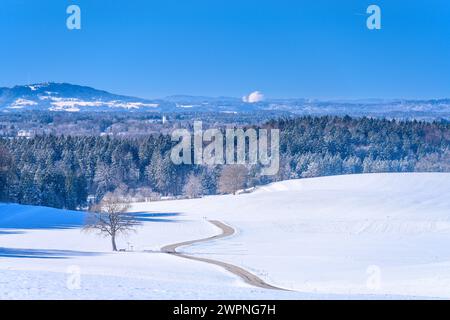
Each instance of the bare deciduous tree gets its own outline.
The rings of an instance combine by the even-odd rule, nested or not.
[[[190,174],[187,179],[187,181],[183,189],[183,192],[187,197],[192,198],[196,198],[202,195],[203,193],[203,189],[202,185],[201,180],[200,178],[193,174]]]
[[[128,202],[116,192],[112,193],[107,193],[99,203],[93,206],[90,210],[91,212],[86,221],[84,229],[86,231],[98,231],[101,235],[111,238],[112,246],[113,251],[117,251],[116,238],[117,234],[126,234],[131,231],[135,231],[135,228],[139,223],[133,215],[127,212],[130,207]]]
[[[247,168],[242,165],[227,165],[229,166],[224,166],[219,179],[218,186],[218,191],[221,193],[231,193],[236,194],[237,191],[244,188],[247,180],[248,172]]]

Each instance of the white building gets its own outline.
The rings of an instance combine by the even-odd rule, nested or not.
[[[19,130],[17,134],[18,137],[29,138],[31,138],[33,136],[33,132],[29,130]]]

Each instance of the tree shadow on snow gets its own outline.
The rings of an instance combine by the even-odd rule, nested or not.
[[[0,235],[5,235],[20,234],[24,234],[24,232],[20,231],[8,231],[0,230]]]
[[[179,213],[157,213],[139,212],[135,212],[137,213],[133,213],[133,215],[136,219],[137,221],[142,222],[171,222],[169,223],[177,222],[181,222],[181,220],[177,220],[172,218],[182,215]]]
[[[74,251],[66,250],[57,250],[35,249],[24,249],[8,248],[4,248],[0,247],[0,258],[24,258],[47,259],[66,259],[71,257],[88,256],[94,256],[101,255],[101,253],[91,252]]]

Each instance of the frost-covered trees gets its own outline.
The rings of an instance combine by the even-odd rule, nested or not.
[[[157,134],[137,137],[117,137],[38,135],[29,139],[17,138],[0,139],[0,184],[0,196],[2,200],[25,204],[49,206],[72,209],[86,207],[88,194],[98,202],[109,192],[121,189],[132,195],[143,188],[152,189],[152,198],[169,195],[180,195],[189,191],[189,197],[201,194],[232,193],[244,186],[231,187],[230,177],[226,178],[228,169],[222,170],[222,166],[191,165],[175,165],[170,158],[170,151],[173,145],[170,135]],[[336,117],[302,117],[269,121],[264,127],[280,128],[280,170],[276,176],[261,176],[258,165],[248,168],[248,179],[242,179],[250,186],[287,179],[343,174],[379,172],[436,171],[450,171],[450,123],[444,122],[396,121],[364,118]],[[200,193],[196,177],[200,179],[202,188]]]
[[[8,190],[8,181],[10,180],[12,161],[11,155],[9,153],[4,147],[0,146],[0,201],[2,201],[8,198],[7,196]]]
[[[183,194],[189,198],[196,198],[202,195],[203,193],[203,188],[202,183],[200,177],[196,176],[195,174],[191,173],[188,177],[185,185],[183,188]]]
[[[225,194],[230,193],[236,194],[237,191],[244,188],[246,184],[248,177],[248,171],[246,167],[242,165],[227,165],[223,167],[218,183],[218,191]]]

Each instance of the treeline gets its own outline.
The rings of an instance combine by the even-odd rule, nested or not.
[[[287,120],[271,121],[269,126],[279,128],[282,136],[281,141],[282,166],[280,174],[284,179],[358,173],[396,172],[432,171],[441,172],[450,172],[450,124],[444,121],[440,122],[401,121],[366,118],[352,118],[347,116],[342,118],[338,117],[309,117]]]
[[[119,191],[136,199],[146,199],[169,195],[181,195],[194,196],[230,192],[235,192],[237,188],[248,187],[280,180],[342,174],[380,172],[450,171],[450,124],[442,122],[429,123],[414,121],[403,121],[342,117],[304,117],[296,119],[273,120],[265,124],[266,128],[279,128],[281,136],[280,147],[281,166],[277,176],[261,176],[258,167],[240,168],[233,171],[219,166],[215,167],[182,165],[174,165],[169,157],[173,143],[168,135],[154,135],[138,138],[119,138],[92,136],[63,136],[43,135],[29,139],[19,138],[0,140],[0,197],[2,201],[74,209],[86,206],[88,201],[98,201],[109,191]]]
[[[149,195],[154,192],[166,195],[181,194],[186,173],[194,169],[183,166],[175,166],[170,159],[170,152],[172,145],[170,136],[150,136],[144,139],[122,139],[107,137],[90,137],[54,136],[50,135],[24,139],[17,138],[2,141],[3,147],[11,156],[13,160],[4,197],[13,202],[73,209],[86,205],[88,195],[94,195],[94,201],[98,201],[108,192],[121,189],[125,192],[140,188],[146,188],[145,192]]]

